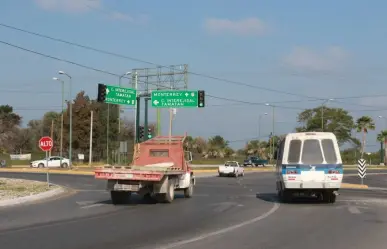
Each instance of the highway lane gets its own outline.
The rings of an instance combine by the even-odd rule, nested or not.
[[[386,188],[387,190],[387,172],[385,171],[380,173],[376,175],[375,172],[371,171],[369,172],[368,172],[366,176],[363,180],[364,184],[368,185],[369,187]],[[357,176],[349,176],[346,178],[346,182],[351,183],[359,184],[361,183],[361,179]]]
[[[109,204],[107,192],[102,191],[104,187],[103,181],[95,181],[92,177],[55,175],[51,179],[56,183],[65,183],[81,191],[69,197],[29,206],[19,207],[8,211],[0,210],[0,223],[3,227],[0,233],[0,248],[48,248],[52,249],[114,248],[142,248],[146,249],[161,248],[167,249],[172,248],[191,249],[200,247],[230,249],[241,248],[295,248],[299,249],[308,248],[360,248],[360,246],[376,249],[385,247],[384,239],[387,228],[387,218],[385,212],[387,206],[386,195],[381,191],[357,190],[341,190],[337,203],[330,205],[301,200],[295,204],[278,204],[275,196],[274,177],[272,173],[252,173],[240,179],[228,178],[209,178],[199,179],[194,198],[186,200],[178,199],[172,204],[163,204],[149,205],[138,203],[127,206],[113,206]],[[44,175],[27,176],[44,180]],[[56,216],[62,217],[53,222],[48,221]],[[38,220],[28,220],[31,215],[35,215]],[[92,201],[105,203],[96,206]],[[84,201],[80,206],[74,201]],[[6,216],[11,223],[5,224]]]
[[[103,181],[93,181],[92,177],[78,176],[52,175],[51,180],[55,183],[65,183],[69,186],[84,190],[69,197],[22,207],[1,210],[0,215],[0,242],[1,248],[58,249],[63,248],[91,248],[95,249],[108,247],[121,248],[135,248],[153,243],[169,243],[180,238],[188,238],[193,235],[218,229],[235,223],[242,219],[267,212],[275,205],[267,201],[258,200],[255,195],[257,188],[264,186],[270,186],[270,178],[263,178],[260,182],[252,175],[241,180],[237,180],[233,178],[200,178],[196,187],[194,197],[190,199],[177,198],[173,204],[144,204],[140,202],[125,206],[114,206],[110,204],[109,197],[103,190],[104,186]],[[29,178],[44,180],[45,175],[23,175]],[[82,205],[77,204],[76,201],[92,201]],[[18,175],[8,175],[20,178],[22,174]],[[93,205],[92,200],[96,204],[104,203],[98,206]],[[1,176],[5,176],[2,172]]]

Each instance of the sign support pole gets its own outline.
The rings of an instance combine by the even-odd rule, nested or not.
[[[49,154],[47,150],[46,152],[46,166],[47,168],[46,175],[48,187],[50,187],[49,176],[49,171],[48,158],[48,154]]]
[[[135,124],[135,142],[136,144],[140,142],[139,130],[140,120],[140,97],[137,97],[137,103],[135,117],[136,117]]]
[[[144,140],[145,142],[148,138],[148,99],[149,101],[148,97],[145,97],[144,100]]]

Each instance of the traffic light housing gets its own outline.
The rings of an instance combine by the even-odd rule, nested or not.
[[[205,107],[205,91],[203,90],[199,90],[198,93],[198,107],[201,108]]]
[[[98,84],[98,89],[97,102],[105,102],[106,98],[106,92],[107,86],[104,84]]]
[[[145,127],[141,126],[139,128],[139,138],[141,141],[144,137],[144,128]]]
[[[148,128],[148,139],[151,139],[153,137],[152,130],[151,128]]]

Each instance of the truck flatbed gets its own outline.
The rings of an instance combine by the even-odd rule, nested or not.
[[[116,165],[112,166],[108,165],[98,168],[94,171],[96,179],[100,179],[107,180],[107,190],[111,191],[111,196],[113,203],[123,203],[127,196],[135,192],[144,196],[151,196],[160,201],[169,203],[173,201],[175,190],[183,190],[186,197],[191,198],[193,191],[193,187],[195,184],[195,178],[189,164],[192,160],[192,154],[193,153],[184,151],[184,144],[185,136],[175,136],[169,137],[163,136],[159,136],[136,145],[133,161],[130,165]],[[189,159],[185,158],[188,153]]]

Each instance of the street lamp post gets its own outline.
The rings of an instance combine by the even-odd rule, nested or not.
[[[330,101],[332,101],[335,99],[329,99],[325,100],[322,104],[321,109],[321,127],[323,133],[324,131],[324,104]]]
[[[64,110],[64,81],[56,77],[53,77],[53,80],[61,82],[61,93],[62,97],[61,102],[61,129],[60,134],[61,132],[60,139],[60,165],[62,166],[63,147],[63,128]]]
[[[261,135],[261,122],[262,116],[265,116],[269,114],[267,113],[262,114],[264,115],[260,114],[259,116],[258,131],[258,139],[260,139]]]
[[[386,117],[379,115],[378,118],[386,120],[385,121],[385,129],[387,129],[387,117]]]
[[[386,147],[385,149],[384,147],[384,151],[383,150],[383,143],[381,140],[381,163],[383,163],[383,160],[385,164],[387,161],[386,154],[387,154],[386,152]],[[378,118],[380,119],[384,119],[385,123],[385,129],[387,129],[387,118],[383,116],[379,115]],[[385,147],[387,146],[386,145],[384,142],[384,146]]]
[[[119,147],[120,147],[120,142],[121,124],[120,116],[121,112],[121,107],[122,106],[118,105],[118,137]],[[122,78],[126,76],[131,74],[131,72],[126,72],[126,73],[120,76],[119,77],[119,84],[120,88],[122,86],[121,81]],[[120,164],[121,155],[120,148],[119,148],[118,157],[118,164]],[[107,122],[109,122],[110,118],[108,116],[107,118]],[[108,104],[109,105],[108,108],[111,106]],[[108,155],[107,155],[108,157],[110,156]],[[109,138],[108,136],[107,138]],[[108,144],[108,141],[107,142]]]
[[[272,108],[272,136],[270,149],[271,151],[271,158],[273,158],[274,154],[274,147],[275,149],[274,145],[274,141],[275,125],[275,106],[268,103],[264,104],[267,106],[271,106]]]
[[[67,76],[69,79],[69,91],[70,99],[69,97],[70,103],[70,119],[69,124],[70,122],[69,141],[69,166],[71,169],[72,165],[72,101],[72,78],[70,75],[63,71],[58,71],[59,74]]]

